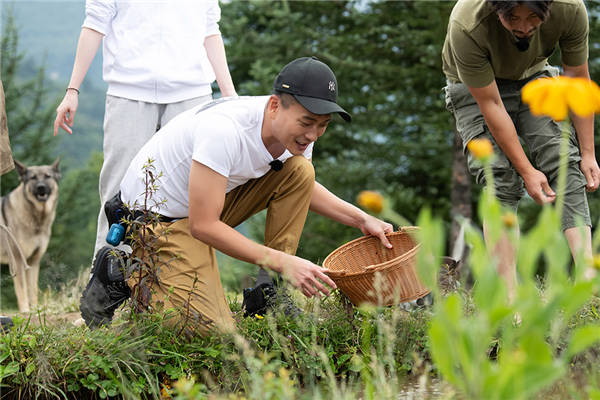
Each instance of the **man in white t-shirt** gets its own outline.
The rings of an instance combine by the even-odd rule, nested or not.
[[[313,144],[323,134],[334,112],[349,122],[351,116],[337,104],[337,81],[331,69],[316,58],[306,57],[294,60],[284,67],[275,80],[274,95],[217,100],[182,113],[154,135],[133,160],[121,184],[121,201],[138,210],[143,203],[146,189],[144,166],[151,159],[155,174],[162,173],[154,199],[163,202],[155,211],[163,221],[153,232],[159,236],[159,262],[169,264],[160,270],[160,282],[152,288],[152,304],[163,303],[166,307],[181,311],[188,323],[203,334],[213,329],[230,330],[234,324],[221,284],[214,249],[236,258],[277,272],[308,297],[328,293],[335,285],[320,266],[294,255],[309,209],[341,223],[358,228],[365,234],[377,235],[386,247],[392,247],[385,235],[392,231],[392,225],[369,215],[358,208],[338,198],[317,182],[311,160]],[[92,278],[81,299],[81,312],[89,327],[110,323],[115,309],[130,295],[130,286],[136,291],[135,281],[125,282],[115,253],[107,246],[97,254]],[[252,241],[233,228],[263,209],[267,209],[264,246]],[[168,237],[160,235],[168,229]]]

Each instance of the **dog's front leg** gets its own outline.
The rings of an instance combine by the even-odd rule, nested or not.
[[[27,294],[30,308],[34,308],[38,303],[38,282],[40,265],[39,264],[39,260],[32,262],[28,267],[25,272],[27,280]]]
[[[24,313],[25,312],[30,312],[30,305],[28,291],[28,282],[26,274],[27,265],[20,260],[14,260],[14,263],[10,265],[11,273],[13,276],[14,286],[18,304],[19,311]]]
[[[27,292],[30,307],[33,308],[38,305],[38,281],[39,275],[40,263],[42,256],[45,252],[47,244],[41,248],[36,249],[33,253],[27,260],[29,266],[26,270],[27,286],[28,291]]]
[[[38,284],[39,272],[40,266],[38,262],[28,267],[25,272],[26,277],[27,281],[27,294],[30,308],[34,308],[38,303]]]

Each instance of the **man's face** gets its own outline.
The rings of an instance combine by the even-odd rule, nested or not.
[[[278,103],[275,111],[272,115],[273,121],[273,134],[276,138],[288,151],[294,155],[302,155],[309,145],[317,140],[325,131],[331,119],[331,114],[318,115],[312,113],[295,101],[286,108],[281,104],[281,100],[277,99]]]
[[[538,27],[543,23],[542,19],[524,4],[519,4],[509,12],[503,15],[499,13],[499,18],[503,26],[517,37],[523,39],[530,38]]]

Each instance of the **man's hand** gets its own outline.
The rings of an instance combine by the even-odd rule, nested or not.
[[[580,164],[580,168],[584,175],[586,179],[586,191],[591,192],[597,190],[600,184],[600,169],[596,160],[595,157],[582,157]]]
[[[392,248],[391,244],[385,234],[393,232],[393,226],[389,223],[385,222],[365,213],[366,217],[364,221],[361,225],[360,229],[364,235],[372,235],[378,237],[383,245],[387,248]]]
[[[54,124],[54,136],[58,135],[58,128],[60,127],[70,134],[72,134],[72,130],[71,128],[73,125],[75,116],[78,106],[78,93],[73,90],[68,90],[65,95],[62,101],[58,107],[56,111],[57,115]]]
[[[285,258],[282,267],[282,275],[295,287],[301,290],[304,295],[309,298],[316,295],[320,292],[326,295],[330,294],[329,290],[323,283],[334,289],[338,286],[324,273],[325,269],[309,261],[296,256],[290,256]]]
[[[522,176],[525,183],[525,187],[529,195],[535,200],[537,204],[542,205],[546,203],[554,202],[556,195],[550,186],[545,175],[540,171],[536,169],[532,169],[530,173]]]

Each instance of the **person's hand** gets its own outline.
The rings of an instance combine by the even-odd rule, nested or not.
[[[302,291],[305,296],[310,298],[321,293],[329,296],[330,292],[325,284],[334,289],[338,286],[324,273],[325,269],[309,261],[296,256],[289,256],[284,259],[284,263],[282,267],[282,275],[295,287]]]
[[[542,205],[546,203],[554,202],[556,195],[550,186],[545,175],[540,171],[536,169],[532,169],[532,171],[522,177],[525,183],[525,187],[528,193],[534,200],[537,204]]]
[[[392,224],[388,223],[370,215],[366,214],[365,219],[361,225],[360,229],[364,235],[372,235],[378,237],[383,245],[387,248],[393,248],[385,233],[393,233],[393,228]]]
[[[67,91],[62,101],[58,107],[56,111],[57,115],[54,124],[54,136],[58,135],[58,128],[60,127],[64,130],[70,134],[72,134],[72,130],[71,127],[73,126],[74,120],[78,105],[78,93],[74,90],[67,90]]]
[[[589,193],[597,190],[600,184],[600,169],[596,160],[595,157],[582,157],[580,164],[580,168],[584,175],[586,179],[586,189]]]

